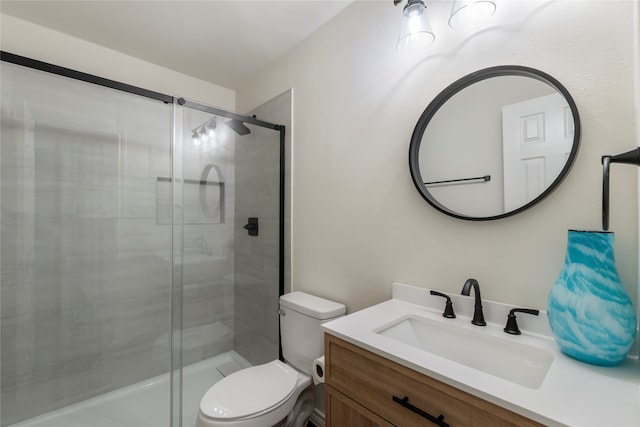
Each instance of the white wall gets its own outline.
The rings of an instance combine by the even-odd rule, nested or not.
[[[387,1],[357,1],[237,93],[238,110],[245,112],[289,88],[294,88],[294,107],[292,217],[292,287],[346,303],[350,312],[390,298],[390,284],[394,281],[458,292],[467,277],[478,278],[485,298],[525,306],[546,308],[547,295],[564,262],[567,229],[601,229],[601,156],[625,151],[637,145],[634,124],[633,23],[633,1],[536,1],[501,2],[490,29],[473,32],[455,32],[446,25],[450,4],[431,1],[432,24],[439,37],[430,52],[423,54],[402,55],[394,49],[402,11]],[[409,140],[418,117],[432,98],[456,79],[481,68],[506,64],[526,65],[546,72],[557,78],[574,96],[582,121],[582,145],[574,167],[562,185],[538,206],[514,217],[492,222],[467,222],[445,216],[427,205],[412,186],[407,163]],[[638,186],[635,168],[619,164],[612,173],[611,230],[616,232],[616,255],[621,277],[636,302],[638,273]]]
[[[0,48],[4,51],[121,82],[170,95],[194,100],[224,109],[235,111],[235,91],[179,73],[174,71],[107,48],[0,13]]]

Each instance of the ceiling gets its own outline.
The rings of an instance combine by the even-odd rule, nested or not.
[[[187,0],[159,1],[57,1],[0,0],[0,12],[68,34],[188,75],[236,90],[295,46],[350,4],[353,0],[282,0],[278,1],[256,0],[237,0],[227,1],[211,0],[191,1]]]

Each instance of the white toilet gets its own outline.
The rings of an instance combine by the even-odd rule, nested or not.
[[[315,406],[315,395],[311,376],[313,361],[324,354],[323,334],[320,325],[325,322],[344,315],[345,311],[344,305],[301,292],[293,292],[280,297],[280,324],[282,349],[285,363],[277,359],[262,365],[254,366],[231,374],[212,386],[205,394],[201,401],[196,427],[266,427],[270,426],[303,427],[308,419]]]

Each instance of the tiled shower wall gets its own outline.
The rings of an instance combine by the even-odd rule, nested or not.
[[[167,372],[170,367],[169,337],[171,304],[171,226],[161,219],[166,206],[160,178],[170,177],[171,106],[129,95],[31,71],[12,74],[3,63],[3,85],[0,170],[1,204],[0,222],[1,316],[1,425],[8,425]],[[233,348],[233,249],[233,199],[229,190],[226,206],[232,211],[227,222],[184,224],[184,363],[193,362]],[[203,166],[215,161],[225,173],[227,189],[233,189],[233,151],[226,150],[221,158],[213,159],[214,153],[185,147],[185,178],[198,179]],[[184,218],[193,216],[185,199]],[[191,115],[194,122],[203,118]]]
[[[266,363],[278,357],[279,337],[278,301],[279,293],[278,246],[279,210],[277,206],[279,195],[278,185],[279,163],[279,138],[276,132],[257,128],[251,135],[254,139],[254,146],[238,144],[236,154],[236,221],[242,225],[251,216],[258,216],[260,221],[260,235],[256,237],[249,236],[240,227],[236,227],[236,284],[234,296],[234,306],[235,350],[254,364]],[[259,119],[287,126],[286,141],[290,141],[291,105],[291,91],[287,91],[249,113]],[[290,216],[285,214],[285,289],[290,289],[289,278],[289,233]],[[289,168],[285,166],[285,212],[289,212],[289,202],[286,197],[290,194],[290,179]],[[289,156],[290,150],[285,146],[285,155]]]
[[[119,141],[106,135],[84,134],[37,125],[32,133],[7,125],[8,119],[2,118],[2,215],[1,219],[2,301],[2,426],[159,374],[169,369],[169,347],[155,344],[168,331],[170,306],[170,259],[163,256],[170,251],[170,227],[155,225],[155,177],[119,173]],[[168,169],[167,155],[147,147],[127,143],[128,157],[156,158],[160,169]],[[26,136],[34,139],[29,150],[11,136]],[[33,168],[16,166],[20,159],[30,159]]]

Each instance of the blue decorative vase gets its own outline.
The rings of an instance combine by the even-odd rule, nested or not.
[[[613,366],[624,360],[632,345],[636,332],[636,316],[632,303],[621,282],[616,268],[613,249],[614,233],[569,230],[567,251],[564,266],[549,294],[548,305],[548,317],[551,329],[562,352],[573,358],[591,364],[605,366]]]

